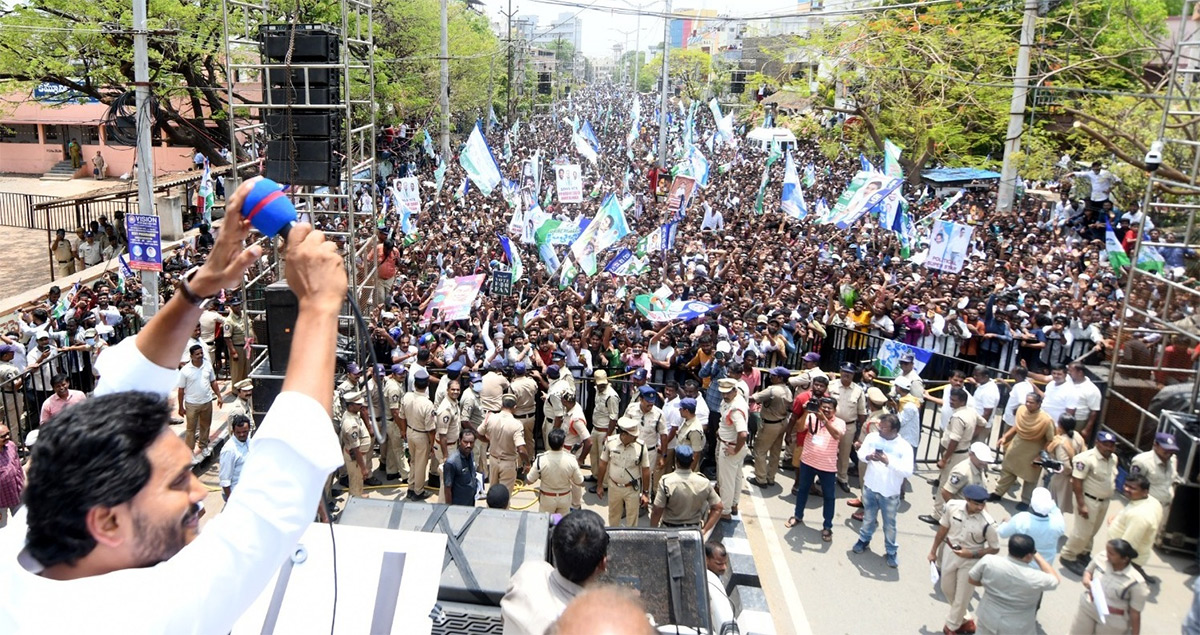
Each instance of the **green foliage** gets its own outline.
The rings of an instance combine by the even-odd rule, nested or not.
[[[713,64],[711,55],[696,49],[681,49],[671,48],[668,60],[668,73],[673,86],[681,86],[683,96],[693,99],[702,97],[711,77]],[[643,92],[654,90],[658,84],[662,68],[662,56],[659,52],[640,71],[638,89]]]

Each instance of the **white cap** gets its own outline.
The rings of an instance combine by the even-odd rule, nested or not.
[[[972,455],[984,462],[991,463],[994,459],[994,454],[991,448],[986,444],[982,442],[975,442],[970,445],[969,450]]]
[[[728,341],[722,340],[717,343],[716,347],[716,351],[721,353],[728,354],[731,352],[731,347]]]
[[[1033,512],[1040,515],[1047,515],[1054,509],[1054,504],[1051,492],[1047,489],[1043,487],[1038,487],[1033,491],[1030,504],[1030,507]]]

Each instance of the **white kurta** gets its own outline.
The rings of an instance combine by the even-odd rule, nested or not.
[[[55,581],[36,575],[41,566],[24,551],[25,509],[16,515],[10,528],[0,533],[0,588],[6,589],[0,607],[0,633],[228,633],[241,614],[256,599],[310,525],[327,475],[343,462],[326,410],[316,401],[302,393],[281,392],[253,440],[253,451],[245,464],[239,485],[220,515],[208,522],[199,536],[171,559],[149,568],[123,570],[73,581]],[[138,352],[132,337],[105,352],[98,395],[136,389],[165,396],[177,380],[177,370],[158,367]]]

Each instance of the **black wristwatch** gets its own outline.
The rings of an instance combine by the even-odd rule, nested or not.
[[[198,273],[200,267],[196,267],[182,277],[177,285],[177,289],[188,302],[193,305],[202,310],[207,309],[217,295],[202,297],[198,296],[191,288],[189,284],[190,280]]]

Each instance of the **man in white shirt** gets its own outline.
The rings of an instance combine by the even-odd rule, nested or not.
[[[193,345],[189,351],[191,361],[180,369],[178,383],[178,414],[186,420],[185,441],[190,451],[196,446],[198,432],[200,455],[207,455],[209,443],[209,435],[212,417],[212,404],[216,399],[217,409],[221,409],[222,403],[217,398],[220,392],[212,366],[205,363],[202,345]]]
[[[170,429],[165,397],[175,384],[177,363],[188,335],[200,312],[199,302],[239,283],[247,266],[261,255],[258,246],[242,251],[240,246],[249,233],[249,223],[232,223],[221,232],[222,245],[188,284],[189,293],[177,293],[139,333],[104,353],[96,397],[67,411],[43,432],[35,448],[23,509],[0,541],[0,585],[7,593],[0,607],[0,633],[63,633],[101,630],[146,633],[226,633],[257,598],[309,526],[327,475],[342,462],[329,421],[337,318],[346,290],[345,270],[333,244],[304,224],[290,231],[286,276],[301,306],[294,331],[297,343],[283,387],[255,440],[255,459],[246,463],[237,493],[198,537],[198,521],[207,490],[191,471],[191,454]],[[256,182],[248,180],[230,200],[228,219],[239,219],[242,200]],[[223,597],[222,602],[179,602],[181,587],[198,598]],[[94,461],[96,447],[104,447],[105,462]]]
[[[1080,433],[1085,439],[1089,439],[1100,411],[1102,400],[1101,394],[1097,386],[1086,376],[1083,364],[1073,361],[1068,367],[1068,374],[1077,399],[1075,406],[1074,416],[1080,428]]]
[[[1108,200],[1112,187],[1122,181],[1108,170],[1103,169],[1101,161],[1093,161],[1090,170],[1075,172],[1073,176],[1086,179],[1091,183],[1088,205],[1095,209],[1100,209],[1103,203]]]
[[[702,201],[702,205],[704,212],[701,229],[717,231],[723,230],[724,226],[724,221],[723,216],[719,209],[713,209],[707,201]]]
[[[860,465],[865,466],[866,474],[863,480],[863,492],[862,497],[864,517],[858,540],[853,548],[853,553],[861,553],[866,550],[878,525],[877,513],[883,517],[885,544],[885,561],[890,568],[897,568],[896,520],[904,481],[912,475],[914,466],[913,450],[911,445],[900,437],[900,420],[896,415],[888,413],[881,416],[878,421],[878,430],[870,433],[862,442],[858,450]]]
[[[1033,384],[1028,378],[1028,370],[1022,366],[1014,366],[1010,372],[1013,382],[1002,420],[1009,427],[1016,425],[1015,416],[1017,408],[1024,404],[1025,397],[1036,390]]]
[[[102,245],[96,241],[93,231],[86,231],[84,241],[78,246],[78,252],[80,259],[82,259],[85,267],[89,267],[97,265],[103,261],[102,252]]]
[[[973,396],[974,407],[986,423],[989,436],[992,425],[992,419],[1000,400],[1000,393],[998,385],[991,379],[991,371],[987,366],[977,365],[973,372],[973,379],[977,386]],[[975,439],[981,441],[988,442],[988,439]]]
[[[238,484],[244,464],[249,452],[248,438],[250,431],[250,421],[248,416],[240,413],[231,415],[229,425],[233,436],[223,445],[219,460],[219,484],[223,492],[223,499],[227,501],[232,491]]]
[[[1059,365],[1052,368],[1050,379],[1045,388],[1042,408],[1056,423],[1064,413],[1074,417],[1078,402],[1074,387],[1067,379],[1066,369]],[[1044,376],[1031,375],[1034,380],[1043,380]]]

